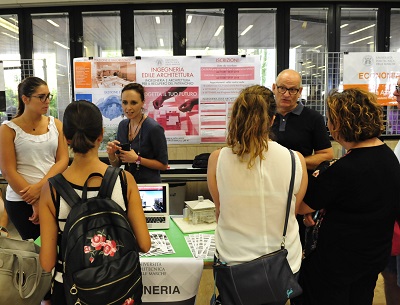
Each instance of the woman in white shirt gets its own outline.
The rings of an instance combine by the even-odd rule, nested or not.
[[[210,192],[216,207],[217,225],[215,236],[216,246],[220,260],[230,265],[243,263],[254,259],[260,256],[280,249],[282,240],[289,186],[291,175],[291,158],[288,149],[271,140],[269,136],[276,109],[276,105],[273,93],[264,86],[255,85],[244,89],[234,103],[228,130],[227,142],[228,146],[213,152],[209,158],[207,179]],[[304,158],[300,153],[295,153],[296,168],[293,195],[291,199],[291,208],[287,230],[286,245],[288,252],[288,262],[294,274],[300,270],[302,251],[296,218],[296,210],[303,198],[307,185],[307,173]]]
[[[18,86],[18,112],[13,120],[4,122],[0,128],[0,168],[3,176],[8,183],[5,206],[9,218],[15,226],[22,239],[35,239],[40,235],[38,206],[41,188],[48,178],[67,169],[69,158],[67,144],[63,134],[61,121],[51,116],[45,116],[49,109],[52,96],[45,81],[37,77],[26,77]]]

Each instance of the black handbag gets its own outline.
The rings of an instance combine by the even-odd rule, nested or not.
[[[314,226],[306,227],[305,232],[305,237],[303,253],[303,259],[307,258],[316,248],[317,246],[319,232],[325,213],[326,213],[324,208],[320,210],[316,211],[313,216],[313,221],[314,219],[315,224]]]
[[[323,222],[324,217],[326,213],[326,209],[322,209],[317,211],[313,214],[313,219],[315,223],[315,226],[306,227],[305,232],[305,238],[303,250],[303,259],[309,257],[312,252],[316,249],[318,240],[319,232],[321,226]],[[312,176],[316,178],[338,160],[333,158],[333,160],[325,161],[319,164],[313,173]]]
[[[192,167],[195,168],[207,168],[208,166],[208,161],[210,154],[211,153],[201,153],[203,154],[196,155],[193,161]]]
[[[285,241],[294,182],[295,162],[293,152],[289,150],[291,155],[292,163],[292,172],[287,203],[285,222],[283,233],[283,238],[280,250],[264,255],[252,261],[236,265],[230,266],[216,258],[213,267],[215,284],[219,292],[219,299],[223,305],[256,305],[280,302],[283,304],[289,299],[297,296],[302,293],[302,289],[293,273],[287,260],[287,256],[288,252],[285,248]],[[214,290],[214,294],[211,300],[211,305],[216,304],[217,299]]]

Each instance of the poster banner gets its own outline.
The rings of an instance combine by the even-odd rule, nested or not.
[[[143,85],[145,89],[145,110],[146,114],[156,120],[164,129],[168,144],[198,144],[203,142],[214,143],[225,142],[226,130],[232,105],[241,90],[249,85],[260,84],[260,56],[210,56],[200,57],[182,56],[144,57],[98,58],[74,58],[74,78],[75,100],[87,100],[96,104],[102,112],[105,131],[103,141],[100,147],[101,152],[105,150],[106,143],[115,139],[118,126],[122,119],[121,90],[128,83],[137,82]]]
[[[199,66],[200,60],[195,57],[177,56],[171,56],[169,57],[158,57],[142,58],[137,60],[137,81],[145,87],[145,107],[147,114],[158,122],[164,129],[168,144],[193,143],[199,143],[199,110],[198,106],[199,96],[199,87],[200,71]]]
[[[132,82],[136,82],[136,59],[133,57],[122,57],[120,58],[82,58],[74,59],[74,76],[75,100],[86,100],[92,102],[98,106],[103,116],[104,134],[104,138],[99,151],[105,151],[107,142],[115,140],[119,122],[123,119],[121,101],[120,97],[122,88],[127,84]]]
[[[343,87],[344,89],[357,87],[376,94],[378,98],[379,103],[384,106],[397,105],[396,98],[392,95],[400,75],[400,53],[390,52],[358,52],[356,53],[349,53],[344,55],[343,80]]]
[[[229,122],[232,105],[242,89],[252,85],[260,84],[260,60],[258,56],[209,56],[201,58],[201,83],[200,102],[201,142],[225,142],[227,125]]]
[[[142,258],[140,260],[142,272],[142,278],[144,287],[142,300],[144,305],[178,304],[183,305],[194,305],[203,269],[204,263],[202,259],[188,258]]]

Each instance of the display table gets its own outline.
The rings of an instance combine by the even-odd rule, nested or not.
[[[144,291],[142,301],[147,305],[175,304],[178,305],[191,305],[195,304],[195,300],[204,266],[212,266],[212,260],[205,260],[193,258],[190,250],[185,240],[185,234],[178,227],[173,220],[175,216],[171,216],[170,229],[160,230],[151,230],[154,231],[161,231],[165,232],[175,251],[174,254],[142,258],[140,259],[143,276]],[[215,231],[206,231],[205,234],[213,234]],[[150,272],[152,267],[154,272]]]

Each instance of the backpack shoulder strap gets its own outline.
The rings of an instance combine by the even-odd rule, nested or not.
[[[103,178],[99,191],[98,196],[101,198],[111,198],[115,183],[122,169],[118,167],[109,166],[106,171]]]
[[[60,173],[55,176],[48,179],[49,183],[54,187],[56,191],[67,203],[71,208],[77,204],[81,203],[81,198],[79,196],[68,182],[61,173]]]

